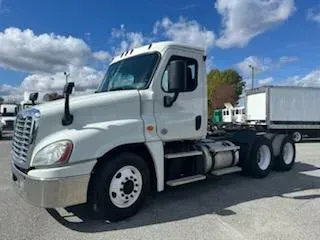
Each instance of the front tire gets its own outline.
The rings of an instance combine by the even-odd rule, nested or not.
[[[127,152],[112,156],[110,159],[105,159],[105,163],[101,165],[99,170],[95,173],[93,181],[91,185],[92,189],[91,194],[93,196],[88,196],[90,200],[89,202],[96,217],[112,221],[119,221],[134,215],[141,207],[146,197],[149,193],[150,187],[149,169],[143,158],[135,154]]]

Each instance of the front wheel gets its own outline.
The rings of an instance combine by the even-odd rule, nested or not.
[[[149,192],[150,186],[149,170],[144,160],[138,155],[131,153],[121,153],[121,154],[111,157],[113,159],[106,159],[105,162],[97,172],[91,185],[92,189],[92,196],[89,196],[90,202],[89,202],[96,216],[112,221],[118,221],[129,217],[135,214],[140,208]]]

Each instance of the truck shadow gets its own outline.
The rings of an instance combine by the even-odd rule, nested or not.
[[[109,223],[105,221],[91,220],[84,204],[67,208],[62,211],[58,209],[48,209],[49,214],[64,226],[75,231],[91,233],[132,228],[186,219],[203,215],[207,215],[216,214],[222,216],[233,215],[237,213],[227,208],[243,203],[255,200],[272,197],[280,197],[294,199],[309,199],[320,198],[319,194],[308,195],[302,192],[302,191],[320,188],[320,178],[317,176],[312,176],[311,171],[320,170],[316,166],[310,165],[298,162],[292,170],[284,173],[278,172],[272,172],[269,177],[262,179],[253,179],[236,174],[208,180],[174,188],[175,189],[168,189],[161,193],[157,193],[147,201],[146,205],[138,214],[131,218],[117,223]]]

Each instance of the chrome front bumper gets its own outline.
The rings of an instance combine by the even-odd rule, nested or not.
[[[26,201],[35,206],[40,207],[48,208],[65,207],[83,203],[87,202],[87,191],[90,178],[90,174],[77,176],[46,179],[32,177],[24,173],[19,170],[12,163],[12,178],[17,191],[22,197]]]

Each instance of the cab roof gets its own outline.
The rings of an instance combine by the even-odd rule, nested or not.
[[[205,53],[205,49],[200,47],[190,45],[186,44],[183,44],[171,41],[164,41],[162,42],[151,43],[147,45],[146,45],[123,52],[118,56],[117,56],[113,59],[112,63],[131,57],[137,55],[150,52],[160,52],[161,54],[165,52],[168,48],[176,48],[180,49],[191,50],[197,52],[199,52],[204,55]]]

